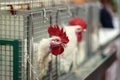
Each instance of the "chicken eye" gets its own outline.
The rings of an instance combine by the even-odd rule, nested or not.
[[[77,28],[76,31],[77,32],[81,32],[81,28]]]
[[[77,28],[76,31],[75,31],[77,35],[80,35],[81,33],[81,29],[79,28]]]
[[[56,43],[57,42],[61,41],[59,39],[55,39]]]
[[[60,42],[60,40],[58,39],[54,39],[51,41]]]

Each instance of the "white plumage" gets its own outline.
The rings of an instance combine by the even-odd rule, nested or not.
[[[69,42],[64,50],[64,51],[60,58],[60,70],[67,72],[68,72],[72,63],[73,63],[74,67],[73,65],[73,70],[76,66],[75,62],[76,56],[76,54],[78,51],[77,43],[78,45],[77,38],[75,32],[77,28],[81,28],[78,26],[74,26],[76,27],[70,26],[64,26],[64,29],[69,39]],[[59,37],[52,37],[52,38],[44,39],[43,39],[38,43],[36,43],[33,45],[38,47],[35,47],[35,50],[37,54],[36,57],[38,58],[35,58],[37,62],[38,65],[37,65],[40,72],[38,73],[43,74],[44,74],[44,72],[45,66],[49,66],[47,65],[50,60],[49,58],[49,54],[51,53],[50,47],[50,43],[53,38],[58,38]]]
[[[63,26],[65,31],[66,31],[66,33],[69,39],[69,44],[68,42],[67,46],[64,51],[63,55],[62,55],[60,60],[61,66],[61,70],[65,70],[63,71],[68,72],[71,66],[72,63],[73,65],[73,70],[76,66],[75,62],[76,56],[77,51],[78,53],[78,47],[77,46],[78,42],[77,41],[77,37],[75,33],[76,29],[81,27],[77,26],[73,26],[75,27],[71,26]]]
[[[58,39],[58,37],[53,37],[51,38],[43,39],[39,42],[38,43],[34,43],[34,53],[35,51],[34,56],[35,54],[34,61],[34,65],[36,69],[36,71],[38,74],[39,78],[42,78],[45,74],[45,72],[48,67],[48,63],[50,60],[50,54],[51,52],[50,47],[50,43],[52,40],[53,39]]]
[[[70,68],[70,67],[73,62],[75,58],[75,53],[77,53],[77,40],[76,36],[75,31],[79,26],[73,27],[68,26],[64,26],[64,29],[69,39],[69,43],[68,43],[66,48],[65,48],[60,60],[61,68],[62,72],[64,70],[66,72],[68,72]],[[36,56],[34,60],[35,60],[37,65],[36,66],[38,67],[40,75],[43,75],[45,70],[45,66],[48,66],[48,62],[50,61],[49,55],[51,51],[50,50],[50,43],[53,38],[58,38],[59,37],[52,37],[52,38],[44,39],[43,39],[38,43],[34,43],[34,51],[36,52]]]

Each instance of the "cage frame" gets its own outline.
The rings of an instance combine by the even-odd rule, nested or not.
[[[19,41],[18,40],[6,39],[0,39],[0,45],[9,45],[13,46],[13,80],[18,80],[18,73],[19,67],[18,69],[19,65]]]

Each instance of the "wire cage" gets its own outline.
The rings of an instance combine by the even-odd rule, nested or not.
[[[48,28],[50,24],[50,20],[49,18],[51,14],[53,18],[53,21],[52,19],[53,24],[58,24],[62,26],[61,23],[64,25],[65,24],[69,22],[67,21],[71,18],[70,13],[68,7],[69,6],[65,4],[65,10],[63,6],[62,7],[61,9],[60,5],[64,5],[63,2],[66,2],[63,0],[56,1],[54,0],[31,0],[33,1],[27,0],[13,0],[15,1],[9,0],[10,1],[4,0],[0,0],[0,38],[3,39],[7,39],[18,40],[19,42],[19,57],[18,64],[19,62],[18,75],[18,79],[16,80],[57,80],[58,78],[62,73],[63,72],[64,74],[64,70],[61,66],[63,62],[59,61],[63,58],[62,56],[58,57],[52,56],[50,53],[49,58],[49,62],[46,64],[40,64],[44,66],[45,67],[41,69],[38,67],[37,56],[38,58],[37,51],[38,45],[35,44],[39,44],[40,40],[44,38],[49,38],[49,36],[47,33],[47,28]],[[55,7],[55,6],[59,6],[53,9],[53,8],[52,9],[52,13],[51,10],[45,11],[45,8],[48,7]],[[56,21],[57,17],[56,14],[59,10],[60,24],[59,21]],[[4,79],[1,80],[10,80],[6,78]],[[71,0],[67,0],[68,2]],[[7,71],[4,72],[7,73]],[[12,77],[11,80],[13,80]],[[12,50],[11,47],[10,49]],[[2,48],[1,50],[3,51]],[[70,67],[72,66],[67,66]],[[16,75],[11,75],[14,76]]]
[[[23,71],[25,72],[27,70],[23,70],[25,69],[23,63],[24,65],[24,61],[25,61],[23,57],[24,57],[24,54],[26,54],[24,50],[24,44],[23,46],[24,42],[24,35],[23,37],[24,33],[24,25],[23,18],[25,17],[21,16],[12,16],[8,14],[9,15],[6,14],[2,15],[4,14],[0,15],[0,38],[3,39],[14,39],[12,40],[16,39],[20,41],[19,52],[19,72],[18,70],[19,74],[19,79],[22,79],[24,74]],[[8,80],[10,79],[6,79],[4,80]],[[11,47],[11,49],[10,52],[12,49]]]
[[[48,80],[50,78],[50,74],[52,69],[51,68],[51,65],[57,63],[53,60],[50,61],[52,62],[48,64],[48,65],[45,65],[44,71],[44,75],[39,73],[38,70],[39,72],[38,66],[37,68],[38,64],[36,61],[37,56],[35,50],[37,48],[34,48],[34,43],[39,43],[39,42],[41,39],[46,37],[47,39],[48,35],[46,34],[47,32],[47,28],[49,25],[49,23],[44,23],[43,16],[43,12],[41,11],[34,12],[36,11],[23,15],[14,15],[16,16],[10,15],[5,14],[1,16],[0,17],[0,22],[1,20],[0,25],[1,25],[0,29],[0,32],[1,38],[6,39],[16,39],[20,41],[19,52],[19,79],[17,80],[40,80],[38,79],[46,75],[45,80]],[[56,72],[54,71],[52,73],[56,74]],[[56,66],[53,66],[52,67],[55,67],[56,70]],[[50,68],[49,65],[49,64],[50,64]],[[9,79],[4,79],[7,80]],[[52,59],[54,59],[53,57]]]
[[[53,80],[57,80],[58,74],[57,76],[58,71],[57,67],[57,58],[53,57],[55,56],[50,55],[51,57],[50,62],[46,65],[42,64],[44,65],[44,73],[40,73],[39,71],[38,64],[36,60],[37,55],[34,53],[36,53],[36,49],[34,44],[39,43],[39,41],[43,38],[47,38],[50,36],[46,34],[47,32],[47,28],[48,28],[50,23],[48,18],[50,14],[44,12],[43,7],[54,5],[49,3],[50,0],[49,1],[45,0],[41,2],[41,0],[34,1],[26,0],[14,0],[16,1],[8,0],[10,1],[4,0],[6,1],[1,0],[0,3],[0,38],[2,39],[6,39],[19,40],[19,60],[18,75],[18,79],[16,80],[40,80],[38,79],[47,80],[51,79]],[[7,78],[3,79],[2,77],[2,80],[10,80]],[[53,21],[55,24],[55,19],[57,18],[54,18]],[[13,50],[12,49],[11,47],[9,51]],[[4,51],[1,48],[2,52]],[[47,6],[44,6],[45,4]],[[4,72],[7,73],[7,71]],[[2,74],[0,75],[1,77],[2,75]],[[12,77],[11,80],[13,80]],[[53,14],[54,15],[57,13]],[[55,17],[57,16],[52,16]],[[11,75],[14,76],[16,75]],[[43,4],[44,1],[44,5]],[[56,5],[58,5],[57,3]],[[1,55],[3,55],[2,53]],[[46,21],[47,20],[49,21]]]
[[[48,37],[47,32],[48,23],[44,24],[43,15],[43,11],[38,11],[38,12],[30,10],[18,10],[20,9],[9,10],[8,7],[4,6],[5,5],[11,4],[15,5],[19,3],[19,1],[15,0],[17,1],[1,1],[0,9],[0,38],[3,39],[15,39],[19,40],[19,45],[20,43],[19,50],[19,70],[18,68],[19,75],[17,80],[36,80],[36,70],[32,68],[34,68],[34,66],[32,66],[34,62],[33,58],[35,57],[35,55],[33,56],[33,43],[37,43],[39,41],[44,37]],[[2,80],[10,80],[7,78],[3,79],[2,77]],[[26,3],[25,0],[21,1],[25,3]],[[16,7],[17,6],[13,7],[16,8]],[[7,71],[4,72],[7,73]],[[15,76],[14,74],[13,76]],[[41,35],[42,34],[44,35]],[[32,40],[33,39],[35,40]],[[11,49],[12,51],[12,48]]]

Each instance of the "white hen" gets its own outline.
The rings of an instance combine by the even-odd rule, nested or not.
[[[71,66],[72,63],[72,70],[74,70],[77,66],[77,62],[76,62],[78,57],[77,57],[78,55],[80,59],[79,52],[79,48],[78,50],[79,46],[78,48],[79,42],[81,42],[82,38],[82,33],[85,29],[86,31],[87,26],[86,22],[82,19],[77,17],[72,19],[69,21],[69,25],[71,26],[65,26],[63,25],[64,28],[68,36],[69,40],[69,42],[64,52],[64,53],[61,58],[61,62],[60,62],[62,66],[64,66],[66,70],[63,70],[67,72],[68,72]],[[63,61],[65,62],[62,62]]]
[[[43,39],[38,43],[34,43],[34,50],[36,57],[34,57],[35,63],[33,64],[37,67],[36,69],[38,70],[36,70],[40,77],[40,78],[44,76],[43,75],[45,74],[45,68],[49,67],[48,66],[48,62],[50,61],[49,58],[49,54],[51,53],[56,56],[62,54],[64,50],[64,45],[68,43],[69,41],[69,40],[66,34],[63,30],[61,27],[61,29],[57,26],[51,27],[53,26],[49,27],[48,32],[52,37],[51,38]]]

